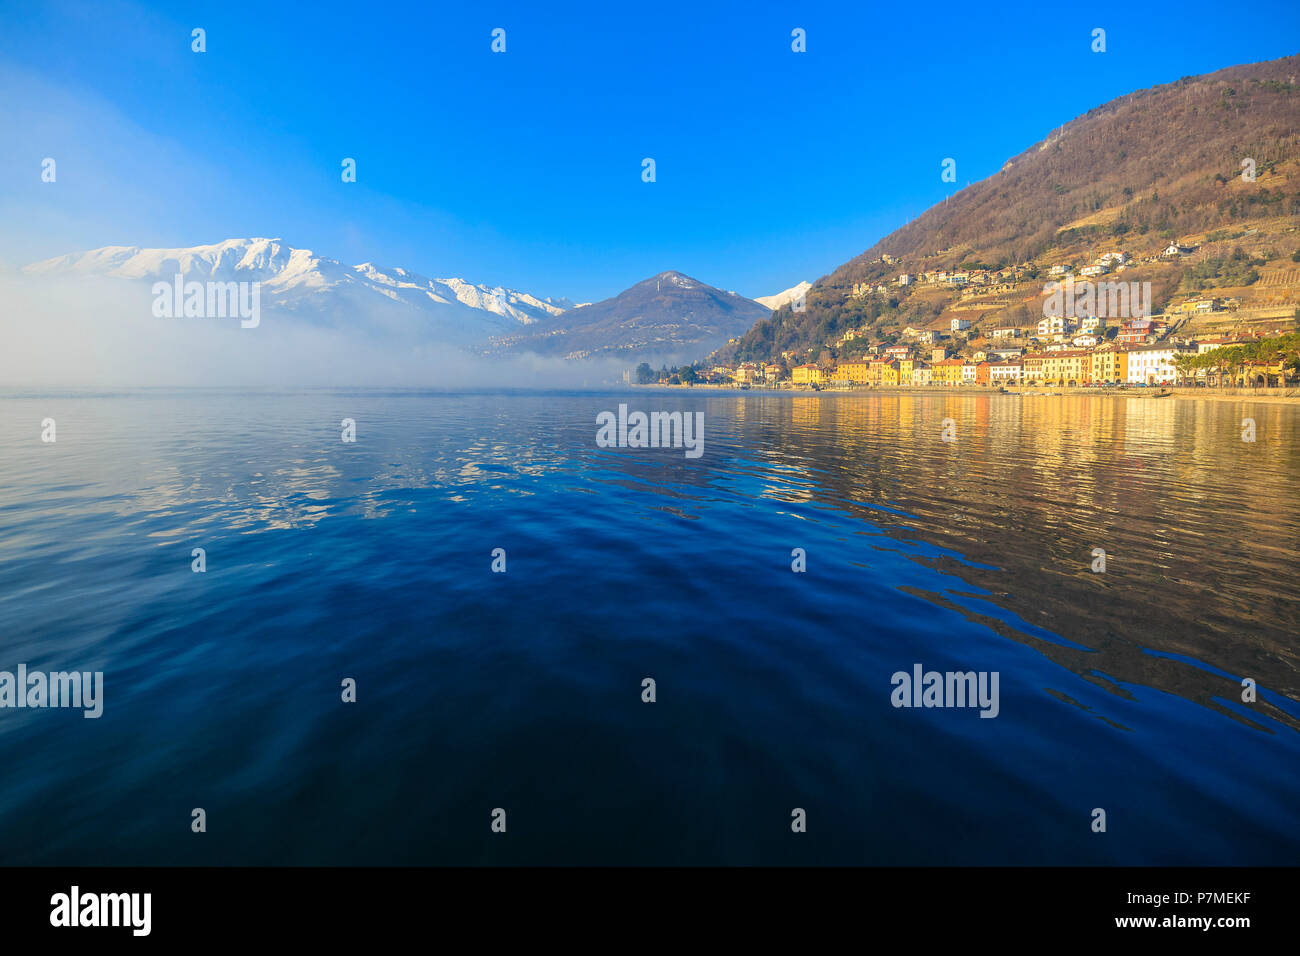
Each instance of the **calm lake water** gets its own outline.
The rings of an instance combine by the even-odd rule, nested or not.
[[[0,862],[12,864],[641,863],[664,864],[1293,864],[1300,860],[1300,407],[1108,397],[923,396],[796,397],[684,392],[481,394],[181,392],[10,394],[0,400],[0,670],[103,670],[103,717],[85,720],[79,710],[0,709]],[[705,412],[704,453],[596,447],[596,416],[622,402],[634,409]],[[997,718],[963,707],[894,708],[892,674],[925,670],[999,673]],[[341,419],[356,420],[356,443],[340,441]],[[506,809],[507,833],[491,832],[493,808]],[[57,442],[40,442],[44,418],[57,420]],[[195,807],[207,811],[207,833],[190,832]],[[807,833],[791,832],[792,809],[806,810]],[[192,548],[206,549],[206,573],[191,571]],[[1258,682],[1258,700],[1242,702],[1242,678]],[[491,572],[493,549],[506,549],[507,572]],[[341,701],[343,679],[356,680],[357,702]],[[1245,416],[1256,420],[1257,441],[1241,441]],[[656,702],[641,701],[645,677],[656,680]],[[1106,810],[1106,832],[1092,832],[1094,808]],[[806,572],[792,572],[793,549],[805,550]]]

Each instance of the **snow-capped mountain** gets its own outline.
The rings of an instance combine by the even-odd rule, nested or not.
[[[153,281],[170,281],[179,273],[188,281],[260,281],[263,304],[305,314],[342,317],[371,306],[403,306],[438,320],[439,325],[458,325],[456,339],[495,335],[555,317],[572,306],[566,299],[539,298],[516,290],[472,284],[459,278],[431,279],[402,268],[381,267],[369,262],[353,266],[287,245],[277,238],[231,239],[217,244],[171,249],[112,246],[50,259],[26,266],[22,272],[33,277],[100,276]]]
[[[805,280],[793,287],[773,295],[758,297],[753,300],[773,310],[790,303],[807,292],[813,285]]]

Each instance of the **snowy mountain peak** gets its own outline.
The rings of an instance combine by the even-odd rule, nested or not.
[[[353,266],[285,244],[280,238],[234,238],[215,244],[181,248],[144,248],[133,246],[110,246],[33,263],[22,270],[33,277],[100,276],[140,280],[169,280],[178,273],[193,281],[260,281],[266,303],[300,311],[343,312],[365,308],[367,303],[380,301],[427,313],[440,320],[472,326],[479,323],[482,334],[499,334],[503,329],[548,320],[571,307],[567,300],[544,299],[498,286],[475,285],[459,278],[429,278],[403,268],[381,267],[370,261]]]
[[[773,295],[758,297],[753,300],[772,310],[777,309],[796,300],[807,293],[813,285],[806,281],[802,281],[795,286]]]

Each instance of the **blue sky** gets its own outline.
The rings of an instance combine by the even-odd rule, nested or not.
[[[658,271],[674,269],[753,297],[824,275],[954,189],[939,179],[942,159],[957,159],[958,187],[986,177],[1059,124],[1119,94],[1234,64],[1291,55],[1300,45],[1300,4],[1264,2],[1243,10],[1219,3],[1075,6],[821,3],[743,4],[142,4],[119,2],[21,4],[0,0],[0,261],[11,265],[101,245],[186,246],[242,236],[274,236],[346,262],[370,261],[581,301],[602,299]],[[57,183],[40,183],[41,159],[57,160]],[[190,52],[193,27],[207,30],[207,53]],[[340,181],[343,157],[358,161],[356,184]],[[489,51],[494,27],[507,30],[507,53]],[[791,30],[807,30],[807,53],[791,52]],[[641,182],[642,158],[656,159],[657,183]],[[1107,30],[1104,55],[1089,49],[1094,27]]]

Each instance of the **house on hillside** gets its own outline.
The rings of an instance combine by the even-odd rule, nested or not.
[[[1198,354],[1203,354],[1214,350],[1220,348],[1236,344],[1233,340],[1225,337],[1219,337],[1200,340],[1196,342],[1197,350]]]

